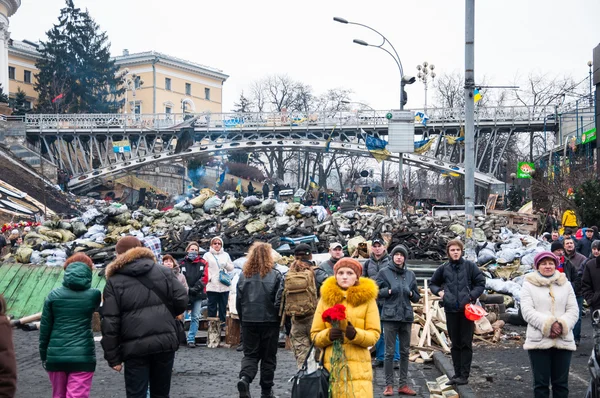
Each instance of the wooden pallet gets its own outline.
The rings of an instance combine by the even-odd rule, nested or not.
[[[528,214],[515,212],[496,210],[489,210],[487,214],[497,215],[505,217],[508,219],[508,227],[516,229],[527,232],[536,236],[538,229],[540,217],[539,215]]]

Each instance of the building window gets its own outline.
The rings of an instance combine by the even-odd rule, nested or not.
[[[136,103],[134,106],[134,114],[139,115],[141,114],[141,105],[140,103]]]
[[[24,101],[24,108],[28,110],[32,109],[32,105],[31,101]]]
[[[189,83],[185,83],[185,94],[187,95],[191,95],[191,84]]]
[[[172,113],[172,107],[168,106],[166,106],[165,108],[165,112],[168,116],[169,115]]]
[[[206,88],[204,89],[205,93],[205,98],[206,100],[210,100],[210,88]]]
[[[140,89],[141,85],[141,78],[140,76],[136,76],[134,81],[135,89]]]
[[[25,70],[24,73],[24,82],[27,83],[31,83],[31,71]]]
[[[15,80],[15,68],[9,66],[8,69],[9,79]]]
[[[165,78],[165,90],[171,91],[171,79],[169,78]]]

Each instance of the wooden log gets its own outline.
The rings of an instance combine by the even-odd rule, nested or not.
[[[216,317],[207,317],[208,322],[208,326],[207,345],[208,348],[216,348],[219,346],[221,338],[221,325],[220,318]]]
[[[17,320],[11,320],[10,322],[11,326],[16,327],[23,325],[27,323],[33,322],[41,320],[42,313],[40,312],[32,315],[26,316]]]
[[[413,323],[412,325],[411,332],[411,345],[418,343],[419,339],[419,332],[421,328],[422,327],[418,324]]]
[[[235,319],[229,316],[226,320],[226,328],[227,330],[225,338],[225,342],[231,346],[236,346],[240,344],[241,324],[239,319]]]
[[[425,313],[429,314],[430,312],[429,299],[429,293],[428,282],[426,278],[424,282],[425,296],[425,303],[424,301],[425,307]],[[431,347],[431,335],[432,334],[428,333],[427,338],[427,345]]]

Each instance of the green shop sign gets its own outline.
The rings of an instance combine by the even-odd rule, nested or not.
[[[520,162],[518,163],[517,174],[517,178],[521,179],[526,178],[531,178],[531,172],[535,171],[535,167],[534,163],[528,162]]]
[[[584,144],[588,143],[595,140],[596,138],[596,128],[593,128],[583,133],[581,137],[581,143]]]

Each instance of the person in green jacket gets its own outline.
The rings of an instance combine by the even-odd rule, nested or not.
[[[48,373],[52,386],[52,398],[64,397],[83,398],[89,397],[96,364],[95,346],[91,323],[93,314],[101,303],[101,292],[97,289],[91,289],[93,262],[89,257],[82,253],[76,253],[64,262],[64,278],[62,286],[51,291],[45,301],[40,325],[39,348],[42,364]]]

